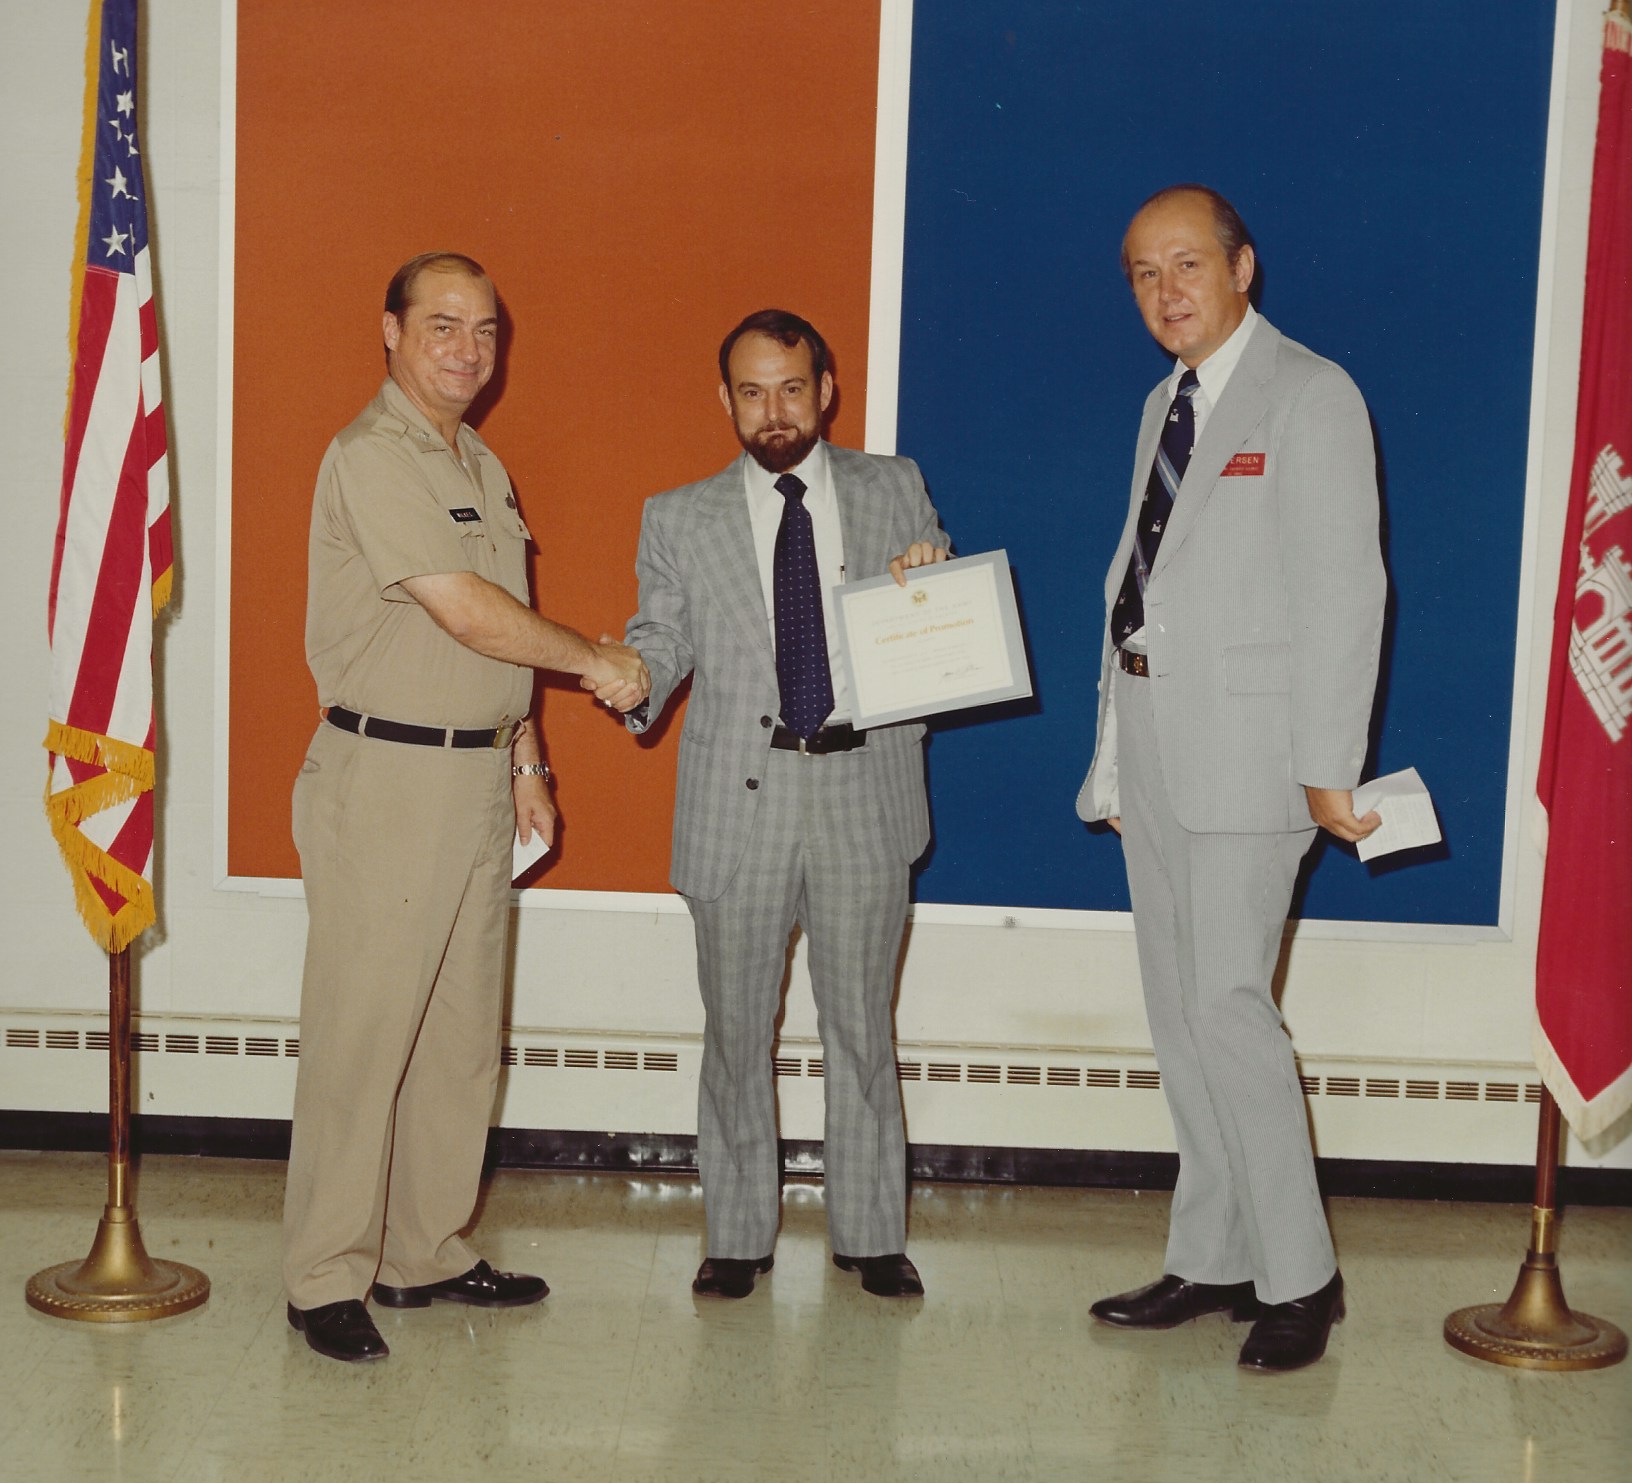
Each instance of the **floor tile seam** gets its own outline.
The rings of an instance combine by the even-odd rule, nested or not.
[[[1023,1305],[1011,1303],[1011,1295],[1006,1281],[1001,1249],[996,1243],[988,1241],[987,1245],[997,1280],[999,1310],[1002,1315],[1001,1338],[1007,1372],[1012,1375],[1021,1373],[1027,1353],[1031,1347],[1018,1339],[1011,1324],[1011,1314],[1017,1306],[1023,1311]],[[1030,1428],[1033,1417],[1032,1396],[1028,1393],[1023,1403],[1022,1414],[1026,1422],[1028,1439],[1034,1474],[1037,1466],[1037,1452]]]
[[[434,1328],[435,1338],[434,1346],[427,1355],[423,1380],[412,1403],[412,1414],[405,1431],[409,1450],[424,1439],[421,1427],[433,1396],[440,1395],[442,1388],[439,1383],[445,1356],[458,1344],[459,1335],[457,1323],[473,1321],[462,1305],[455,1305],[460,1311],[447,1316],[456,1319],[454,1323],[437,1323],[431,1315],[436,1313],[436,1305],[432,1303],[430,1312],[421,1316],[432,1319],[422,1328]]]
[[[224,1383],[210,1387],[210,1403],[204,1408],[194,1432],[178,1456],[176,1467],[166,1478],[165,1483],[188,1483],[200,1473],[188,1465],[208,1435],[210,1422],[221,1407],[225,1396],[256,1350],[269,1323],[278,1316],[283,1300],[281,1291],[270,1309],[264,1312],[240,1351],[230,1374]]]
[[[617,1427],[608,1462],[613,1468],[612,1476],[617,1476],[616,1466],[621,1453],[626,1421],[633,1391],[633,1383],[647,1326],[647,1307],[652,1294],[658,1261],[660,1241],[657,1236],[648,1237],[650,1255],[646,1282],[642,1292],[633,1341],[630,1347],[623,1391],[618,1410]]]

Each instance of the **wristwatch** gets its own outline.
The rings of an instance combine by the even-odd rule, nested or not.
[[[512,765],[512,777],[534,776],[542,778],[546,782],[550,782],[554,777],[548,764],[543,762]]]

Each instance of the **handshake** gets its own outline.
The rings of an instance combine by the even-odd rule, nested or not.
[[[650,674],[638,651],[618,641],[611,634],[603,633],[598,643],[591,645],[595,655],[590,666],[580,677],[580,687],[594,692],[596,699],[611,709],[625,714],[646,699],[650,692]]]

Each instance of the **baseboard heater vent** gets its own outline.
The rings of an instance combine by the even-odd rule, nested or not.
[[[1037,1061],[1019,1062],[900,1059],[896,1065],[901,1082],[1087,1090],[1159,1090],[1160,1071],[1141,1067],[1051,1065]],[[1462,1080],[1304,1073],[1299,1079],[1306,1096],[1455,1102],[1539,1103],[1541,1083],[1510,1080]],[[502,1064],[519,1071],[544,1070],[675,1073],[680,1069],[678,1052],[668,1051],[519,1044],[507,1040],[501,1051]],[[299,1058],[299,1037],[137,1031],[132,1037],[133,1051],[145,1054]],[[4,1032],[5,1049],[106,1053],[110,1041],[106,1030],[7,1027]],[[823,1078],[823,1058],[777,1054],[772,1066],[776,1077]]]

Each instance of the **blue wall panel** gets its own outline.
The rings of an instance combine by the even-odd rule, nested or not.
[[[1301,909],[1306,917],[1489,925],[1497,920],[1553,13],[1551,3],[1376,3],[1338,10],[1295,0],[1258,0],[1155,11],[1123,4],[920,3],[915,6],[898,449],[918,458],[961,552],[1007,547],[1015,569],[1039,692],[1035,703],[940,722],[929,750],[937,845],[917,884],[920,901],[1117,910],[1128,904],[1118,844],[1076,822],[1072,804],[1091,749],[1105,570],[1125,513],[1139,407],[1168,364],[1142,327],[1117,265],[1121,234],[1142,198],[1167,183],[1200,179],[1234,199],[1258,239],[1265,315],[1286,333],[1346,366],[1368,399],[1381,449],[1391,606],[1371,773],[1417,765],[1439,803],[1447,844],[1406,863],[1366,867],[1341,846],[1319,850]]]

